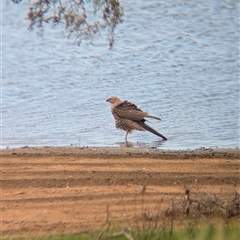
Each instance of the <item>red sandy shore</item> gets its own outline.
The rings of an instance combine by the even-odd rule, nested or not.
[[[180,199],[184,197],[184,191],[187,187],[193,193],[228,193],[234,190],[240,192],[239,184],[240,180],[239,169],[239,150],[223,149],[213,149],[189,151],[165,151],[150,149],[120,148],[77,148],[73,147],[63,148],[47,147],[43,148],[27,148],[2,150],[1,158],[2,192],[1,206],[2,210],[2,237],[13,236],[40,236],[47,233],[85,231],[93,229],[102,228],[107,221],[122,223],[131,222],[142,210],[143,203],[150,210],[156,208],[156,204],[163,209],[168,206],[170,199]],[[144,198],[141,192],[146,187]]]

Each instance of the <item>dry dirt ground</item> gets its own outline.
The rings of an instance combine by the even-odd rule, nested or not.
[[[157,211],[168,207],[170,199],[180,199],[184,197],[184,192],[187,187],[193,193],[211,193],[230,192],[234,189],[240,194],[239,150],[217,149],[203,149],[192,151],[164,151],[153,149],[121,148],[79,148],[75,147],[63,148],[46,147],[42,148],[27,148],[2,150],[1,159],[1,187],[2,191],[1,200],[1,222],[2,237],[13,236],[29,236],[33,234],[37,236],[62,232],[86,231],[101,228],[108,222],[116,222],[126,224],[130,224],[136,216],[140,215],[144,208],[150,211]]]

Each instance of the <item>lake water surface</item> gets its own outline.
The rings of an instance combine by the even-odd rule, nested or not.
[[[149,133],[135,132],[127,138],[136,146],[152,147],[162,149],[192,149],[204,147],[234,148],[239,147],[239,1],[229,0],[220,1],[216,0],[189,1],[179,0],[143,1],[121,1],[124,8],[124,22],[116,29],[116,40],[113,48],[109,49],[106,36],[97,36],[91,44],[83,43],[80,47],[74,44],[74,39],[67,39],[60,31],[47,27],[43,38],[38,37],[35,32],[28,32],[26,16],[29,5],[27,1],[17,5],[5,0],[2,7],[2,147],[43,146],[121,146],[124,141],[124,132],[115,129],[113,117],[110,112],[110,107],[106,100],[110,95],[117,95],[123,100],[127,99],[137,104],[140,108],[160,117],[162,122],[151,120],[150,124],[170,140],[163,142],[156,136]]]

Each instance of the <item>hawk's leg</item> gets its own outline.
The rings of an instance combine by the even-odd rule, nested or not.
[[[128,130],[126,130],[125,140],[126,144],[128,143],[127,138],[127,136],[130,131]]]

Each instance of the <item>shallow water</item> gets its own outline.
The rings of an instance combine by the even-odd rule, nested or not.
[[[192,149],[204,147],[234,148],[239,146],[239,44],[238,1],[201,1],[187,2],[182,0],[176,1],[127,1],[123,0],[125,22],[117,27],[114,49],[109,49],[106,36],[99,36],[90,44],[84,44],[79,47],[73,43],[74,39],[68,39],[61,34],[61,30],[46,29],[43,38],[39,38],[36,33],[27,31],[28,24],[25,18],[27,13],[28,3],[14,5],[8,1],[3,3],[2,32],[3,62],[2,81],[2,147],[41,146],[67,146],[71,145],[84,146],[118,146],[123,144],[125,133],[116,129],[109,105],[105,100],[111,95],[117,95],[123,100],[127,99],[135,103],[142,109],[162,118],[161,122],[151,120],[151,125],[170,140],[163,142],[156,136],[149,133],[135,132],[128,139],[135,146],[156,147],[160,149]]]

